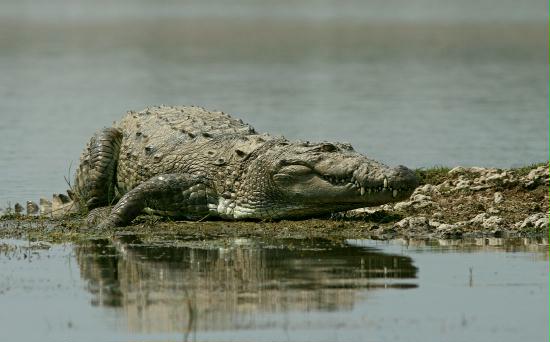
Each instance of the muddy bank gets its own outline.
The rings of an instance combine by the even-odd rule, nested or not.
[[[295,221],[258,222],[194,221],[170,221],[156,216],[140,216],[131,226],[101,231],[93,227],[87,227],[82,216],[75,215],[58,219],[4,213],[0,220],[0,237],[21,237],[43,241],[75,241],[97,237],[107,237],[123,232],[137,233],[143,235],[189,235],[199,237],[223,236],[227,237],[252,236],[283,238],[371,238],[375,239],[412,238],[520,237],[548,237],[549,187],[548,163],[518,169],[472,168],[457,167],[450,169],[444,168],[416,170],[423,183],[415,191],[409,200],[404,202],[334,214],[330,217]]]
[[[393,220],[389,225],[371,226],[370,231],[380,230],[389,235],[420,236],[458,238],[465,236],[515,236],[548,235],[549,192],[549,165],[546,163],[518,169],[502,169],[473,167],[469,168],[457,167],[450,169],[417,170],[423,184],[416,189],[409,200],[376,208],[368,208],[352,212],[350,216],[387,218]]]

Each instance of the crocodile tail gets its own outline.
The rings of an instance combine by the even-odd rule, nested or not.
[[[118,160],[123,134],[119,129],[113,128],[104,128],[93,135],[82,154],[72,190],[76,200],[86,207],[90,210],[102,206],[108,205],[114,202],[117,196],[116,191],[116,172]]]

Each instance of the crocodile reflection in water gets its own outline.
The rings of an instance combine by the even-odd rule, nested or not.
[[[89,291],[93,294],[92,305],[123,307],[128,316],[128,330],[137,332],[168,331],[181,331],[186,322],[193,321],[193,328],[199,330],[215,330],[258,325],[257,313],[282,313],[292,311],[334,311],[351,310],[355,302],[365,295],[364,289],[383,288],[415,288],[416,268],[408,256],[386,254],[374,249],[346,245],[320,239],[259,241],[244,239],[202,241],[182,240],[165,243],[144,243],[134,236],[121,236],[113,241],[97,240],[77,247],[76,254],[82,277],[87,281]]]

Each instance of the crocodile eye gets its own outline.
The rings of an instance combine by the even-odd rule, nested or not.
[[[334,152],[338,151],[338,148],[334,145],[330,143],[323,143],[320,147],[319,145],[318,151],[323,152]]]
[[[353,146],[349,143],[340,143],[339,146],[341,149],[349,151],[354,151],[354,150]]]

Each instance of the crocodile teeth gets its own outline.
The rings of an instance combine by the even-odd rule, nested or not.
[[[388,184],[388,182],[387,178],[384,178],[383,184],[384,188],[387,188]]]
[[[361,187],[360,193],[361,191],[361,195],[362,197],[365,193],[365,188],[363,187]]]
[[[397,197],[398,191],[394,189],[392,194],[395,199],[396,195]]]

